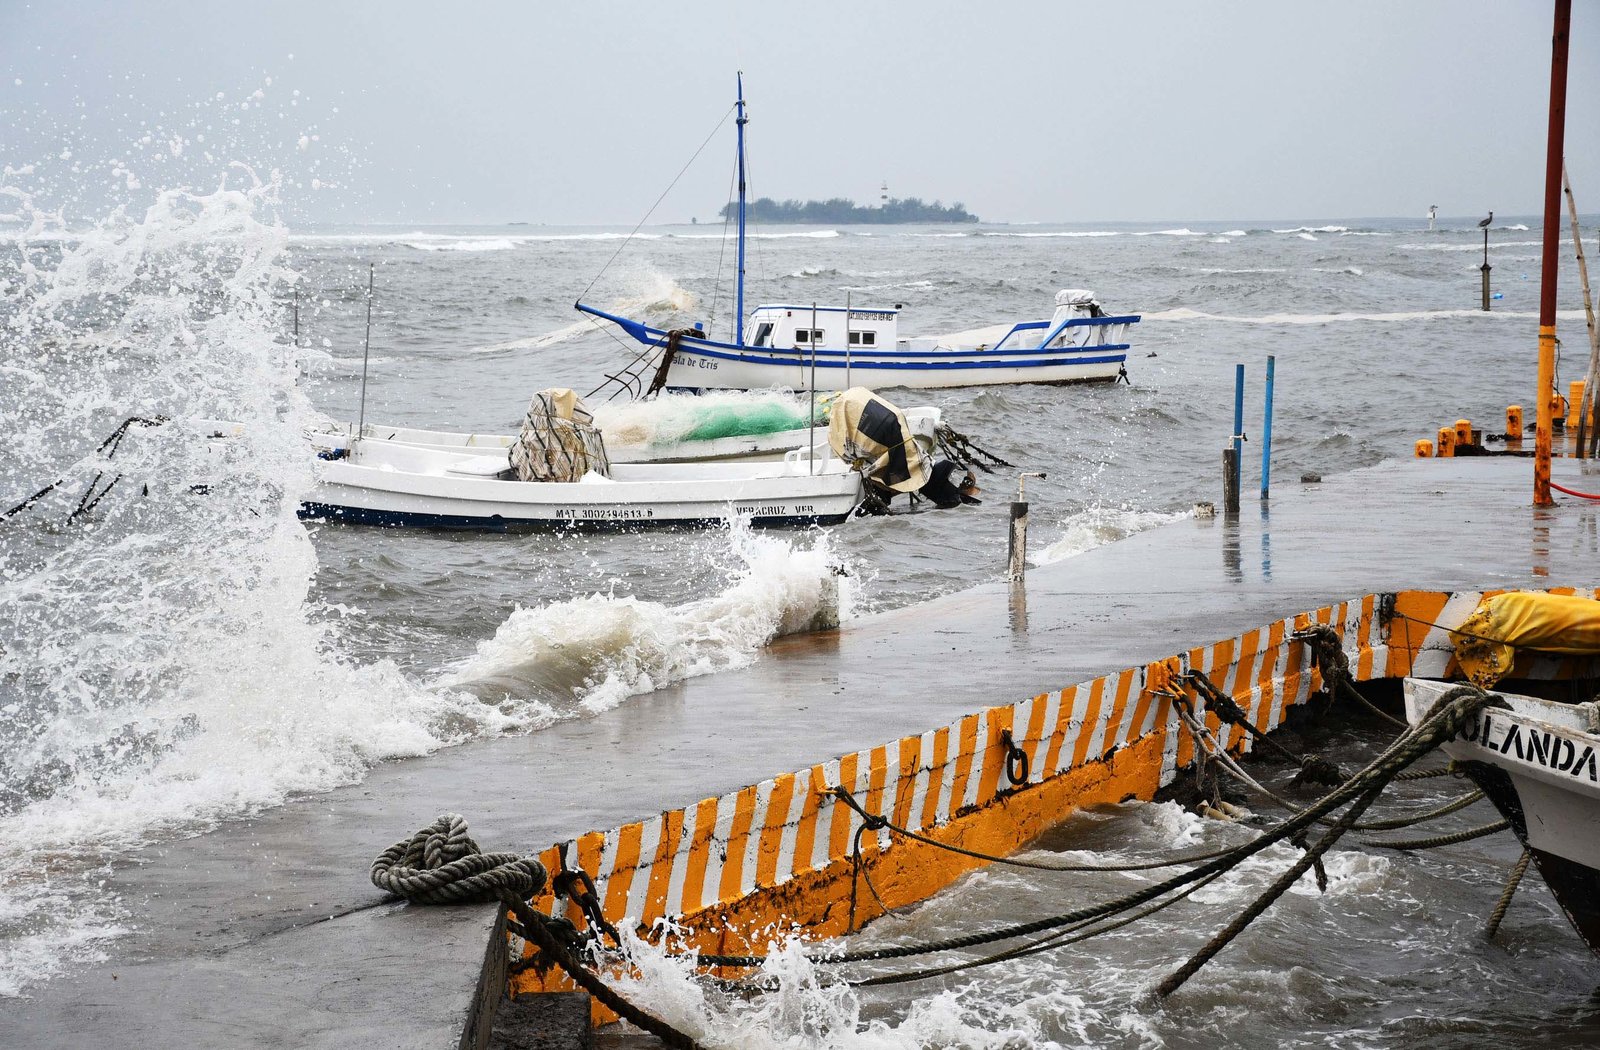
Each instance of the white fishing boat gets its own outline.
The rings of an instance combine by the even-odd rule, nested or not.
[[[345,457],[325,463],[317,485],[302,504],[302,518],[354,524],[496,531],[707,525],[746,515],[757,526],[835,524],[846,520],[862,499],[863,477],[840,459],[795,455],[777,463],[612,464],[606,471],[590,470],[572,481],[522,481],[515,475],[507,450],[486,454],[456,453],[386,442],[362,441]]]
[[[760,394],[729,393],[704,397],[667,395],[631,401],[602,403],[594,406],[595,424],[603,434],[608,460],[613,464],[781,460],[788,452],[826,439],[827,398],[808,402],[790,392],[768,392]],[[308,436],[320,453],[349,447],[358,431],[363,440],[391,442],[449,452],[487,452],[509,448],[516,439],[515,433],[443,431],[408,426],[330,421],[313,429]],[[932,416],[929,431],[940,422],[938,408],[907,409],[909,419]],[[807,427],[805,422],[815,419],[819,426]]]
[[[1479,709],[1455,738],[1441,746],[1509,822],[1571,922],[1590,947],[1600,955],[1600,706],[1596,702],[1570,703],[1496,691],[1490,705]],[[1406,678],[1404,692],[1408,721],[1418,724],[1454,683]]]
[[[641,443],[606,442],[609,461],[615,465],[637,463],[764,462],[781,461],[788,452],[805,447],[827,433],[824,428],[800,428],[769,433]],[[367,423],[361,430],[362,442],[402,445],[442,452],[482,455],[508,449],[517,438],[513,434],[456,432]],[[321,454],[351,448],[354,424],[332,423],[308,432],[313,447]]]
[[[1126,376],[1127,332],[1139,315],[1107,315],[1091,292],[1067,289],[1057,294],[1055,313],[1048,319],[1001,324],[940,337],[900,338],[898,327],[900,306],[866,306],[762,305],[745,315],[746,191],[744,139],[746,116],[740,76],[737,100],[737,254],[734,328],[729,341],[715,340],[701,322],[691,328],[664,330],[579,302],[578,311],[615,324],[646,348],[637,367],[656,369],[652,390],[687,391],[764,389],[778,387],[842,390],[850,387],[926,389],[995,384],[1109,382]]]
[[[536,393],[521,432],[506,447],[445,449],[368,437],[324,452],[319,479],[302,504],[302,518],[355,524],[482,530],[581,529],[713,524],[739,516],[758,526],[833,524],[844,521],[863,503],[869,483],[876,490],[915,492],[929,481],[933,420],[923,417],[915,428],[903,413],[865,391],[848,392],[848,408],[831,423],[828,443],[792,450],[778,462],[612,464],[590,415],[570,389]]]

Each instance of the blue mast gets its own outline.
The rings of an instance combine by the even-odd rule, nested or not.
[[[742,70],[738,75],[737,112],[737,174],[738,196],[737,263],[737,277],[735,335],[734,341],[737,346],[743,346],[745,264],[746,230],[746,185],[744,135],[747,121],[742,91]]]

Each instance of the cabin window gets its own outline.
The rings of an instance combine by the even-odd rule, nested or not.
[[[861,332],[851,332],[849,336],[849,343],[854,346],[876,346],[876,333],[871,331],[863,331]]]
[[[771,334],[774,326],[772,323],[763,323],[758,326],[753,340],[752,345],[758,347],[767,345],[767,341]]]
[[[809,330],[805,329],[801,329],[796,331],[795,341],[798,343],[821,343],[824,339],[824,330],[816,329]]]

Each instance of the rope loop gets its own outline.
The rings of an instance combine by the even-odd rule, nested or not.
[[[534,856],[505,852],[483,853],[468,832],[466,819],[458,814],[443,814],[428,826],[384,850],[373,863],[369,874],[374,885],[419,904],[442,904],[493,901],[504,892],[517,893],[525,900],[543,889],[548,878],[544,868]]]

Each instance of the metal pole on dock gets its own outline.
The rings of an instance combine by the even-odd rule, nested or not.
[[[1269,355],[1267,359],[1265,387],[1265,401],[1262,440],[1263,445],[1261,475],[1260,497],[1263,502],[1269,499],[1270,483],[1270,468],[1275,367],[1275,355]]]
[[[808,341],[811,351],[809,382],[810,400],[808,429],[812,440],[808,461],[810,466],[809,473],[815,475],[816,453],[814,437],[815,426],[816,388],[815,382],[816,352],[816,344],[818,336],[817,323],[817,305],[814,300],[812,308],[811,325]]]
[[[359,441],[364,434],[364,417],[367,387],[372,309],[375,277],[375,264],[369,262],[369,286],[367,294],[366,324],[363,351],[363,362],[357,430],[352,439],[352,445]]]
[[[851,330],[850,326],[851,312],[851,293],[847,291],[845,318],[845,379],[844,388],[848,389],[852,387],[851,378],[852,355],[851,348]]]
[[[1244,387],[1245,379],[1245,367],[1242,363],[1236,365],[1233,425],[1231,442],[1236,456],[1242,456],[1243,426]]]
[[[1555,0],[1542,241],[1541,293],[1540,298],[1536,441],[1534,476],[1534,506],[1553,506],[1550,485],[1553,394],[1556,344],[1555,322],[1561,202],[1561,174],[1564,151],[1564,129],[1571,0]]]
[[[1029,505],[1025,498],[1025,479],[1030,477],[1045,479],[1048,475],[1043,472],[1026,472],[1020,474],[1016,499],[1010,505],[1008,560],[1008,579],[1015,581],[1021,580],[1025,574],[1028,518]]]

